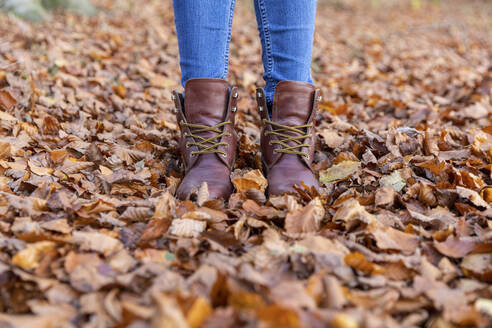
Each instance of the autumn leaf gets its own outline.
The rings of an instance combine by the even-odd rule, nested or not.
[[[319,230],[321,220],[322,220],[325,214],[325,211],[323,207],[319,198],[316,198],[313,200],[303,208],[288,213],[285,219],[285,228],[287,232],[293,234],[298,233],[302,233],[315,232]]]
[[[12,259],[12,263],[22,268],[27,270],[31,270],[37,268],[40,264],[40,262],[45,254],[55,248],[56,244],[50,241],[40,241],[40,242],[29,244],[26,248],[14,255]]]
[[[9,110],[17,103],[16,99],[12,96],[10,92],[6,90],[0,90],[0,107],[2,107],[7,110]]]
[[[392,186],[395,190],[395,191],[399,192],[405,187],[406,183],[404,179],[403,179],[399,170],[395,170],[397,171],[393,171],[390,175],[386,175],[384,176],[380,179],[380,183],[381,187]]]
[[[352,161],[344,161],[334,165],[326,170],[320,174],[320,182],[324,184],[337,181],[341,181],[349,178],[360,169],[360,162]]]
[[[204,231],[206,227],[206,222],[190,219],[173,219],[171,225],[169,228],[169,232],[173,235],[180,237],[198,237],[200,233]]]
[[[245,173],[246,174],[242,174],[237,177],[232,179],[232,181],[237,191],[241,192],[250,189],[256,189],[264,192],[267,186],[267,181],[262,174],[260,170],[252,170]]]
[[[384,272],[384,269],[377,265],[367,260],[363,254],[358,252],[354,252],[349,254],[345,256],[344,260],[347,265],[367,274],[380,274]]]
[[[268,170],[262,165],[261,116],[267,112],[254,101],[264,72],[254,10],[241,2],[236,5],[229,61],[229,83],[236,83],[238,90],[234,128],[240,138],[230,179],[235,191],[226,201],[209,198],[209,184],[196,185],[193,201],[182,201],[173,196],[187,171],[180,155],[179,123],[171,91],[182,92],[178,40],[183,36],[175,31],[172,1],[138,1],[138,7],[126,5],[126,1],[96,1],[103,13],[91,18],[58,9],[45,24],[34,24],[0,11],[0,323],[12,328],[99,327],[345,327],[492,327],[490,296],[492,192],[492,80],[490,31],[482,26],[492,9],[491,1],[408,1],[389,6],[385,1],[330,1],[317,7],[312,62],[295,64],[310,66],[315,86],[324,96],[315,99],[312,168],[323,186],[314,192],[299,186],[298,193],[268,196]],[[285,112],[276,105],[281,96],[302,113],[302,93],[273,96],[271,120]],[[9,3],[36,2],[39,8],[49,3],[84,2],[67,0],[9,1]],[[280,160],[296,160],[297,156],[288,154]],[[404,6],[415,7],[410,15]],[[178,99],[187,102],[187,93]]]

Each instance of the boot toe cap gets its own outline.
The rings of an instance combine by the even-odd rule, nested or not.
[[[319,190],[319,182],[315,175],[310,169],[305,166],[296,166],[273,167],[268,174],[268,192],[270,196],[279,195],[289,192],[295,193],[294,184],[302,188],[302,181],[308,188],[314,187]]]
[[[178,199],[185,200],[189,198],[193,190],[198,190],[203,182],[207,182],[209,194],[209,199],[220,199],[227,200],[233,191],[233,187],[229,177],[229,173],[227,169],[222,172],[209,172],[201,170],[198,168],[194,168],[189,171],[183,179],[176,191],[176,196]]]

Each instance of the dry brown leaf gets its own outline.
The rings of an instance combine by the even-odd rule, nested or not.
[[[31,171],[33,173],[40,176],[48,176],[52,174],[54,170],[52,168],[36,166],[32,161],[29,161],[28,164]]]
[[[468,200],[475,206],[488,208],[489,206],[488,204],[477,192],[463,187],[458,186],[457,185],[456,190],[459,196]]]
[[[46,222],[42,222],[40,225],[43,229],[47,230],[61,233],[66,234],[71,232],[72,228],[68,223],[66,219],[55,219]]]
[[[398,230],[390,227],[369,227],[368,231],[372,236],[375,239],[377,247],[384,250],[398,250],[402,251],[406,253],[414,253],[418,246],[419,240],[417,236],[407,233]]]
[[[169,228],[169,233],[176,236],[181,237],[199,237],[200,233],[204,231],[206,227],[206,222],[190,219],[173,219],[171,225]]]
[[[139,243],[144,244],[149,242],[153,240],[161,238],[168,230],[171,224],[171,220],[167,219],[152,219],[147,225],[144,230],[140,238]]]
[[[243,174],[238,177],[233,179],[232,181],[235,187],[238,192],[244,192],[250,189],[255,189],[260,190],[264,192],[267,186],[267,181],[259,169],[255,170],[248,171],[244,174]]]
[[[199,206],[203,206],[204,203],[209,200],[209,193],[208,186],[207,182],[204,181],[200,186],[197,193],[197,203]]]
[[[155,219],[159,219],[170,218],[174,215],[175,207],[175,200],[173,196],[168,192],[166,190],[158,201],[155,207],[155,211],[153,217]]]
[[[359,203],[356,199],[350,198],[344,202],[340,208],[338,209],[333,217],[334,222],[344,222],[349,230],[353,227],[361,223],[368,225],[372,224],[376,226],[380,224],[375,217],[371,214],[362,206]]]
[[[279,216],[282,212],[275,209],[275,208],[268,206],[264,206],[258,205],[255,201],[248,199],[242,204],[242,208],[247,212],[257,216],[257,217],[271,219]]]
[[[335,149],[339,147],[344,141],[344,137],[339,135],[337,131],[332,130],[328,129],[323,129],[321,133],[324,139],[327,146],[333,149]]]
[[[263,308],[258,311],[258,317],[261,321],[265,323],[268,328],[282,327],[287,328],[298,328],[302,327],[300,320],[297,314],[294,310],[279,306],[280,305],[270,305]]]
[[[364,273],[369,274],[380,274],[384,273],[384,269],[380,266],[369,261],[362,253],[358,252],[352,252],[354,253],[347,254],[344,259],[345,264]]]
[[[395,199],[396,195],[395,189],[391,186],[387,186],[385,187],[379,188],[376,192],[375,196],[375,200],[374,202],[376,206],[391,206],[393,203]]]
[[[44,118],[42,130],[43,134],[48,135],[58,135],[58,131],[60,130],[60,126],[59,121],[54,117],[49,115]]]
[[[123,248],[123,246],[119,240],[117,239],[102,233],[96,232],[74,231],[72,235],[71,241],[75,244],[79,245],[80,249],[98,252],[107,256],[115,253]]]
[[[292,234],[303,233],[315,232],[319,230],[321,221],[325,215],[325,211],[320,199],[319,198],[315,198],[304,207],[300,209],[288,213],[285,219],[285,229],[288,233]]]
[[[6,142],[4,142],[0,141],[0,159],[6,159],[11,156],[11,147],[10,143]]]
[[[119,218],[122,220],[137,221],[145,221],[153,215],[153,212],[150,208],[146,207],[136,207],[130,206],[123,212]]]
[[[451,235],[444,242],[440,242],[434,241],[434,246],[440,253],[449,257],[456,258],[461,258],[465,256],[473,250],[476,246],[475,242]]]
[[[68,152],[64,149],[60,149],[58,150],[54,150],[50,153],[50,157],[53,164],[58,165],[64,162],[64,161],[68,156]]]
[[[480,280],[487,282],[492,282],[492,254],[471,254],[464,257],[461,263],[461,267],[467,276],[475,277]]]
[[[5,90],[0,90],[0,107],[2,107],[7,110],[13,109],[12,108],[13,106],[17,104],[17,100],[13,97],[9,91]]]

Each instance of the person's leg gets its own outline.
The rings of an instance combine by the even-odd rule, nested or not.
[[[319,188],[318,180],[312,168],[316,140],[315,121],[320,92],[312,85],[311,65],[316,7],[316,0],[255,0],[255,6],[262,46],[262,57],[265,71],[264,78],[266,85],[264,89],[258,89],[256,95],[262,120],[261,148],[264,167],[268,181],[268,192],[269,196],[282,194],[286,192],[296,192],[296,188]]]
[[[228,68],[229,47],[235,0],[174,0],[173,3],[180,58],[181,74],[181,80],[183,87],[189,79],[196,78],[213,78],[226,79]]]
[[[237,135],[234,129],[234,121],[238,98],[237,89],[229,86],[226,80],[227,75],[230,37],[234,6],[234,0],[174,0],[175,22],[177,32],[184,94],[172,93],[181,134],[178,145],[183,159],[185,174],[176,191],[176,196],[181,199],[189,198],[207,183],[209,199],[228,199],[233,190],[230,175],[236,153]]]
[[[262,46],[262,56],[265,73],[263,77],[266,83],[265,89],[266,99],[269,104],[272,102],[275,88],[278,82],[286,80],[313,83],[311,75],[311,63],[314,35],[314,26],[316,11],[316,0],[254,0],[255,9]]]

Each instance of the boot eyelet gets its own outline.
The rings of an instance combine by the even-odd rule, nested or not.
[[[232,107],[231,111],[232,109],[232,112],[236,112],[237,111],[237,107]]]
[[[176,100],[176,96],[173,94],[172,96],[171,94],[171,98],[174,102]]]
[[[317,100],[319,101],[317,102],[321,102],[322,100],[322,96],[318,96]]]
[[[238,93],[236,92],[231,96],[234,98],[238,98]]]
[[[259,106],[259,111],[262,112],[263,112],[263,106]]]
[[[227,156],[227,154],[225,153],[221,153],[221,154],[225,159]]]
[[[261,92],[258,92],[257,95],[258,98],[262,98],[262,96]]]
[[[190,147],[190,143],[186,143],[185,147],[188,148]]]

